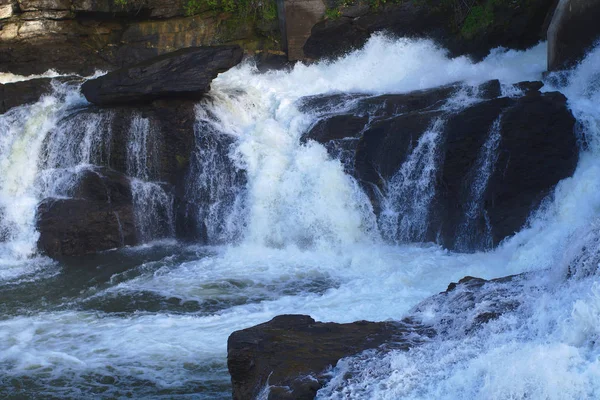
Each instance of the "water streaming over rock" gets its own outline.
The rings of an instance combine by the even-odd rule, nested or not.
[[[468,200],[464,206],[464,216],[458,228],[458,234],[456,248],[467,251],[480,248],[488,250],[493,247],[490,222],[485,208],[484,199],[484,194],[487,188],[491,176],[494,171],[498,156],[498,149],[501,138],[500,132],[501,126],[501,116],[493,124],[490,130],[489,135],[481,150],[471,171],[472,179],[467,181]],[[483,223],[484,227],[476,226]],[[482,237],[479,232],[485,232]]]
[[[128,175],[132,177],[131,184],[135,222],[139,238],[143,243],[167,237],[173,237],[175,233],[174,210],[174,197],[157,181],[159,164],[158,154],[159,138],[148,119],[136,114],[132,116],[127,143],[126,170]]]
[[[598,290],[593,276],[597,241],[595,222],[600,205],[600,166],[597,155],[598,122],[597,51],[573,73],[563,90],[580,122],[581,137],[587,148],[573,177],[563,180],[527,227],[493,251],[461,254],[430,244],[391,244],[382,239],[422,240],[436,204],[431,182],[439,176],[441,163],[436,159],[449,118],[463,108],[450,108],[417,136],[409,156],[390,176],[380,218],[361,182],[320,143],[300,140],[323,114],[323,110],[302,107],[304,97],[346,93],[350,102],[387,93],[403,93],[464,81],[469,88],[497,78],[506,87],[516,82],[540,79],[545,66],[545,45],[523,52],[497,50],[479,64],[464,58],[450,59],[430,41],[375,37],[362,49],[336,61],[294,66],[293,71],[258,74],[249,63],[229,71],[213,81],[210,97],[196,107],[195,144],[190,161],[182,203],[183,218],[213,246],[166,244],[122,249],[59,264],[40,258],[26,258],[35,253],[37,204],[46,197],[72,197],[68,189],[84,171],[104,172],[93,164],[116,166],[119,152],[126,151],[125,173],[130,174],[138,227],[148,240],[166,236],[164,230],[154,231],[158,220],[178,219],[172,200],[153,170],[156,139],[152,119],[140,114],[131,117],[126,148],[115,148],[109,113],[90,113],[75,86],[63,87],[33,105],[14,109],[1,116],[0,161],[0,220],[3,238],[0,271],[3,318],[0,322],[0,392],[1,396],[81,398],[106,397],[230,398],[230,389],[225,362],[227,336],[234,330],[261,323],[281,313],[306,313],[319,320],[338,321],[399,319],[411,312],[438,328],[447,328],[449,336],[411,351],[346,359],[332,374],[332,383],[318,394],[322,398],[594,398],[598,394],[597,363]],[[520,305],[473,334],[460,327],[472,314],[455,313],[436,299],[414,310],[416,304],[466,275],[491,278],[538,270],[520,284],[490,293],[489,302],[514,300]],[[468,200],[461,224],[467,230],[486,213],[481,196],[495,167],[498,120],[482,132],[469,181]],[[471,88],[450,97],[459,104],[476,104],[478,95]],[[580,278],[566,281],[569,274]]]
[[[384,200],[382,212],[380,218],[380,223],[383,234],[387,239],[400,243],[425,241],[430,219],[429,215],[432,200],[435,195],[435,181],[439,158],[438,145],[444,126],[444,120],[438,117],[421,137],[419,141],[398,172],[392,178],[387,186],[387,195]]]

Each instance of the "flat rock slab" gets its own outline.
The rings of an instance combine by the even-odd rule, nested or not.
[[[241,62],[243,55],[243,50],[238,45],[233,46],[193,47],[180,50],[157,57],[136,65],[117,70],[95,79],[87,81],[82,87],[82,91],[89,102],[99,105],[108,105],[142,103],[147,103],[163,98],[199,99],[210,90],[210,85],[213,79],[220,73],[228,70]]]
[[[317,322],[309,316],[301,315],[281,315],[266,323],[233,333],[228,340],[228,366],[232,379],[234,399],[254,399],[269,386],[269,400],[312,399],[327,380],[325,373],[330,366],[335,366],[340,359],[371,349],[375,349],[385,343],[394,343],[395,348],[408,349],[421,340],[434,334],[429,328],[408,321],[375,323],[363,321],[347,324],[327,323]]]

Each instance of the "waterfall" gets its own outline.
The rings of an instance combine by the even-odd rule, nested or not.
[[[131,184],[133,197],[134,215],[139,238],[142,242],[146,242],[167,237],[174,237],[175,233],[174,212],[174,200],[172,195],[166,191],[164,187],[156,181],[159,162],[158,155],[159,138],[156,132],[152,127],[149,119],[136,114],[132,118],[128,136],[126,165],[127,173],[132,179]]]
[[[449,59],[444,51],[428,40],[392,39],[377,35],[362,49],[334,61],[295,66],[292,70],[259,74],[246,63],[215,78],[210,94],[196,106],[193,148],[181,164],[189,166],[180,189],[160,181],[162,137],[150,106],[124,108],[124,132],[112,131],[121,110],[96,109],[84,101],[75,85],[58,85],[54,94],[0,116],[0,237],[0,309],[4,316],[0,323],[0,391],[14,397],[115,397],[170,397],[229,398],[230,384],[225,365],[227,337],[235,330],[259,324],[279,314],[308,314],[320,321],[400,320],[409,314],[443,333],[417,349],[345,358],[330,373],[331,383],[317,394],[319,398],[524,398],[597,397],[599,297],[597,281],[600,196],[598,50],[569,75],[555,81],[569,84],[554,89],[551,76],[543,90],[561,89],[578,121],[583,152],[575,175],[560,182],[527,226],[496,248],[467,254],[449,251],[434,244],[410,243],[429,240],[436,202],[435,184],[443,165],[439,155],[454,114],[479,101],[473,87],[497,77],[505,87],[520,81],[541,79],[546,62],[544,44],[524,52],[497,50],[479,64],[464,57]],[[360,181],[354,178],[347,158],[338,159],[324,145],[301,139],[326,111],[352,113],[351,100],[437,87],[460,81],[467,85],[415,137],[407,154],[381,185],[384,194],[379,218]],[[35,216],[37,205],[47,197],[70,200],[83,174],[106,172],[109,165],[123,182],[131,181],[135,223],[142,242],[173,236],[181,221],[196,233],[194,244],[154,243],[77,259],[75,265],[59,262],[30,269],[36,243]],[[471,250],[474,243],[489,243],[489,235],[469,236],[486,221],[486,194],[502,144],[502,116],[477,136],[473,164],[464,177],[464,197],[457,241]],[[492,282],[473,298],[468,290],[457,293],[467,305],[477,299],[477,308],[465,311],[435,298],[418,309],[414,306],[466,275],[489,279],[525,273],[517,282]],[[343,96],[348,102],[336,110],[310,109],[306,97]],[[505,314],[469,331],[473,319],[493,304],[511,304]],[[109,209],[119,228],[114,237],[124,244],[128,226],[124,216]],[[124,135],[123,146],[115,146],[117,133]]]
[[[488,186],[489,180],[494,170],[498,155],[497,153],[501,138],[500,132],[502,117],[500,116],[492,125],[488,137],[479,154],[470,174],[473,176],[472,181],[467,181],[469,185],[468,190],[468,199],[463,209],[464,216],[459,225],[458,230],[456,247],[460,250],[470,250],[481,248],[488,250],[493,247],[493,240],[491,234],[491,228],[488,216],[486,211],[483,197]],[[482,218],[485,225],[485,229],[480,229],[480,225]],[[481,232],[485,232],[483,237],[480,236]]]
[[[381,215],[379,221],[383,234],[386,239],[400,243],[414,241],[425,241],[428,228],[431,203],[435,195],[435,182],[438,163],[438,144],[444,128],[444,119],[436,118],[432,124],[421,137],[415,147],[399,170],[392,178],[386,188],[387,193],[383,202]]]
[[[0,129],[3,133],[0,139],[0,167],[3,172],[0,177],[0,230],[3,239],[2,256],[12,258],[26,258],[35,253],[37,236],[35,225],[35,215],[37,205],[44,192],[52,192],[52,185],[40,185],[40,174],[44,175],[41,159],[46,139],[58,122],[68,114],[68,110],[82,103],[82,97],[68,85],[54,85],[55,94],[44,97],[31,106],[20,107],[12,109],[0,117]]]
[[[222,132],[218,122],[204,109],[213,107],[210,99],[207,103],[196,107],[196,121],[195,130],[196,144],[190,164],[189,183],[186,187],[186,218],[196,221],[196,230],[210,243],[232,243],[239,239],[245,226],[245,217],[243,213],[245,198],[245,176],[240,168],[236,166],[230,156],[235,137],[226,132]]]

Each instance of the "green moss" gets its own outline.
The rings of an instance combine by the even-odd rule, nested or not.
[[[180,155],[176,155],[176,159],[178,167],[179,169],[183,168],[188,164],[189,160],[188,158]]]
[[[257,18],[270,21],[277,19],[277,8],[275,0],[188,0],[185,6],[186,15],[191,16],[205,10],[209,9],[221,12],[231,13],[239,17],[248,18],[252,19]]]
[[[474,6],[470,11],[462,25],[461,30],[462,35],[467,38],[472,38],[479,32],[491,25],[494,20],[494,15],[491,2],[487,4]]]
[[[341,13],[340,9],[336,8],[329,8],[331,9],[327,9],[325,13],[326,18],[331,20],[335,20],[341,17]]]

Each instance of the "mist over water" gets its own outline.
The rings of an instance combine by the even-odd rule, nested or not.
[[[282,313],[308,314],[317,320],[337,322],[399,320],[418,303],[466,275],[493,278],[534,270],[532,278],[505,295],[517,297],[523,306],[467,336],[457,324],[453,335],[404,353],[351,358],[341,362],[319,398],[452,398],[537,399],[596,398],[599,373],[597,339],[600,314],[599,289],[595,281],[600,191],[598,56],[596,50],[566,78],[567,84],[555,89],[549,82],[543,90],[562,90],[578,120],[583,152],[575,175],[561,183],[527,227],[493,251],[470,254],[454,253],[428,243],[394,243],[385,226],[400,226],[410,241],[419,242],[426,216],[430,174],[435,168],[436,126],[432,126],[392,182],[396,188],[382,217],[407,223],[387,224],[377,220],[368,197],[339,160],[332,159],[322,145],[299,139],[317,120],[319,112],[299,108],[299,98],[326,93],[402,93],[462,81],[471,86],[499,78],[505,89],[519,81],[540,80],[547,63],[544,43],[524,52],[497,50],[479,64],[463,57],[451,59],[430,41],[373,37],[363,49],[335,61],[296,66],[290,71],[259,74],[249,62],[220,75],[213,83],[210,97],[197,106],[197,142],[204,156],[191,161],[194,172],[187,189],[212,198],[209,209],[194,210],[193,216],[205,222],[213,246],[185,246],[167,240],[82,259],[79,267],[93,266],[90,272],[35,256],[35,212],[38,201],[48,196],[68,196],[69,181],[103,154],[109,133],[97,127],[106,124],[89,117],[82,123],[80,142],[64,138],[66,147],[53,147],[61,138],[59,128],[73,110],[85,105],[76,85],[57,85],[55,94],[0,116],[0,166],[5,173],[0,177],[1,243],[0,252],[0,296],[5,316],[0,319],[0,394],[4,397],[35,393],[66,398],[113,397],[230,398],[230,386],[225,363],[227,338],[232,331],[264,322]],[[158,208],[170,204],[157,189],[144,197],[149,185],[156,185],[142,160],[151,156],[144,142],[153,130],[141,117],[132,121],[129,166],[140,201],[155,201]],[[495,138],[493,128],[478,160],[483,172],[475,181],[485,186],[494,156]],[[427,323],[441,324],[443,305],[432,304],[419,314]],[[455,95],[448,107],[461,107],[479,100],[467,89]],[[149,240],[173,236],[153,232],[151,222],[140,222]],[[470,206],[477,213],[480,186],[474,186]],[[220,133],[211,143],[200,134],[206,128]],[[226,147],[235,169],[217,155]],[[417,184],[419,199],[405,199]],[[569,271],[580,278],[566,281]]]

